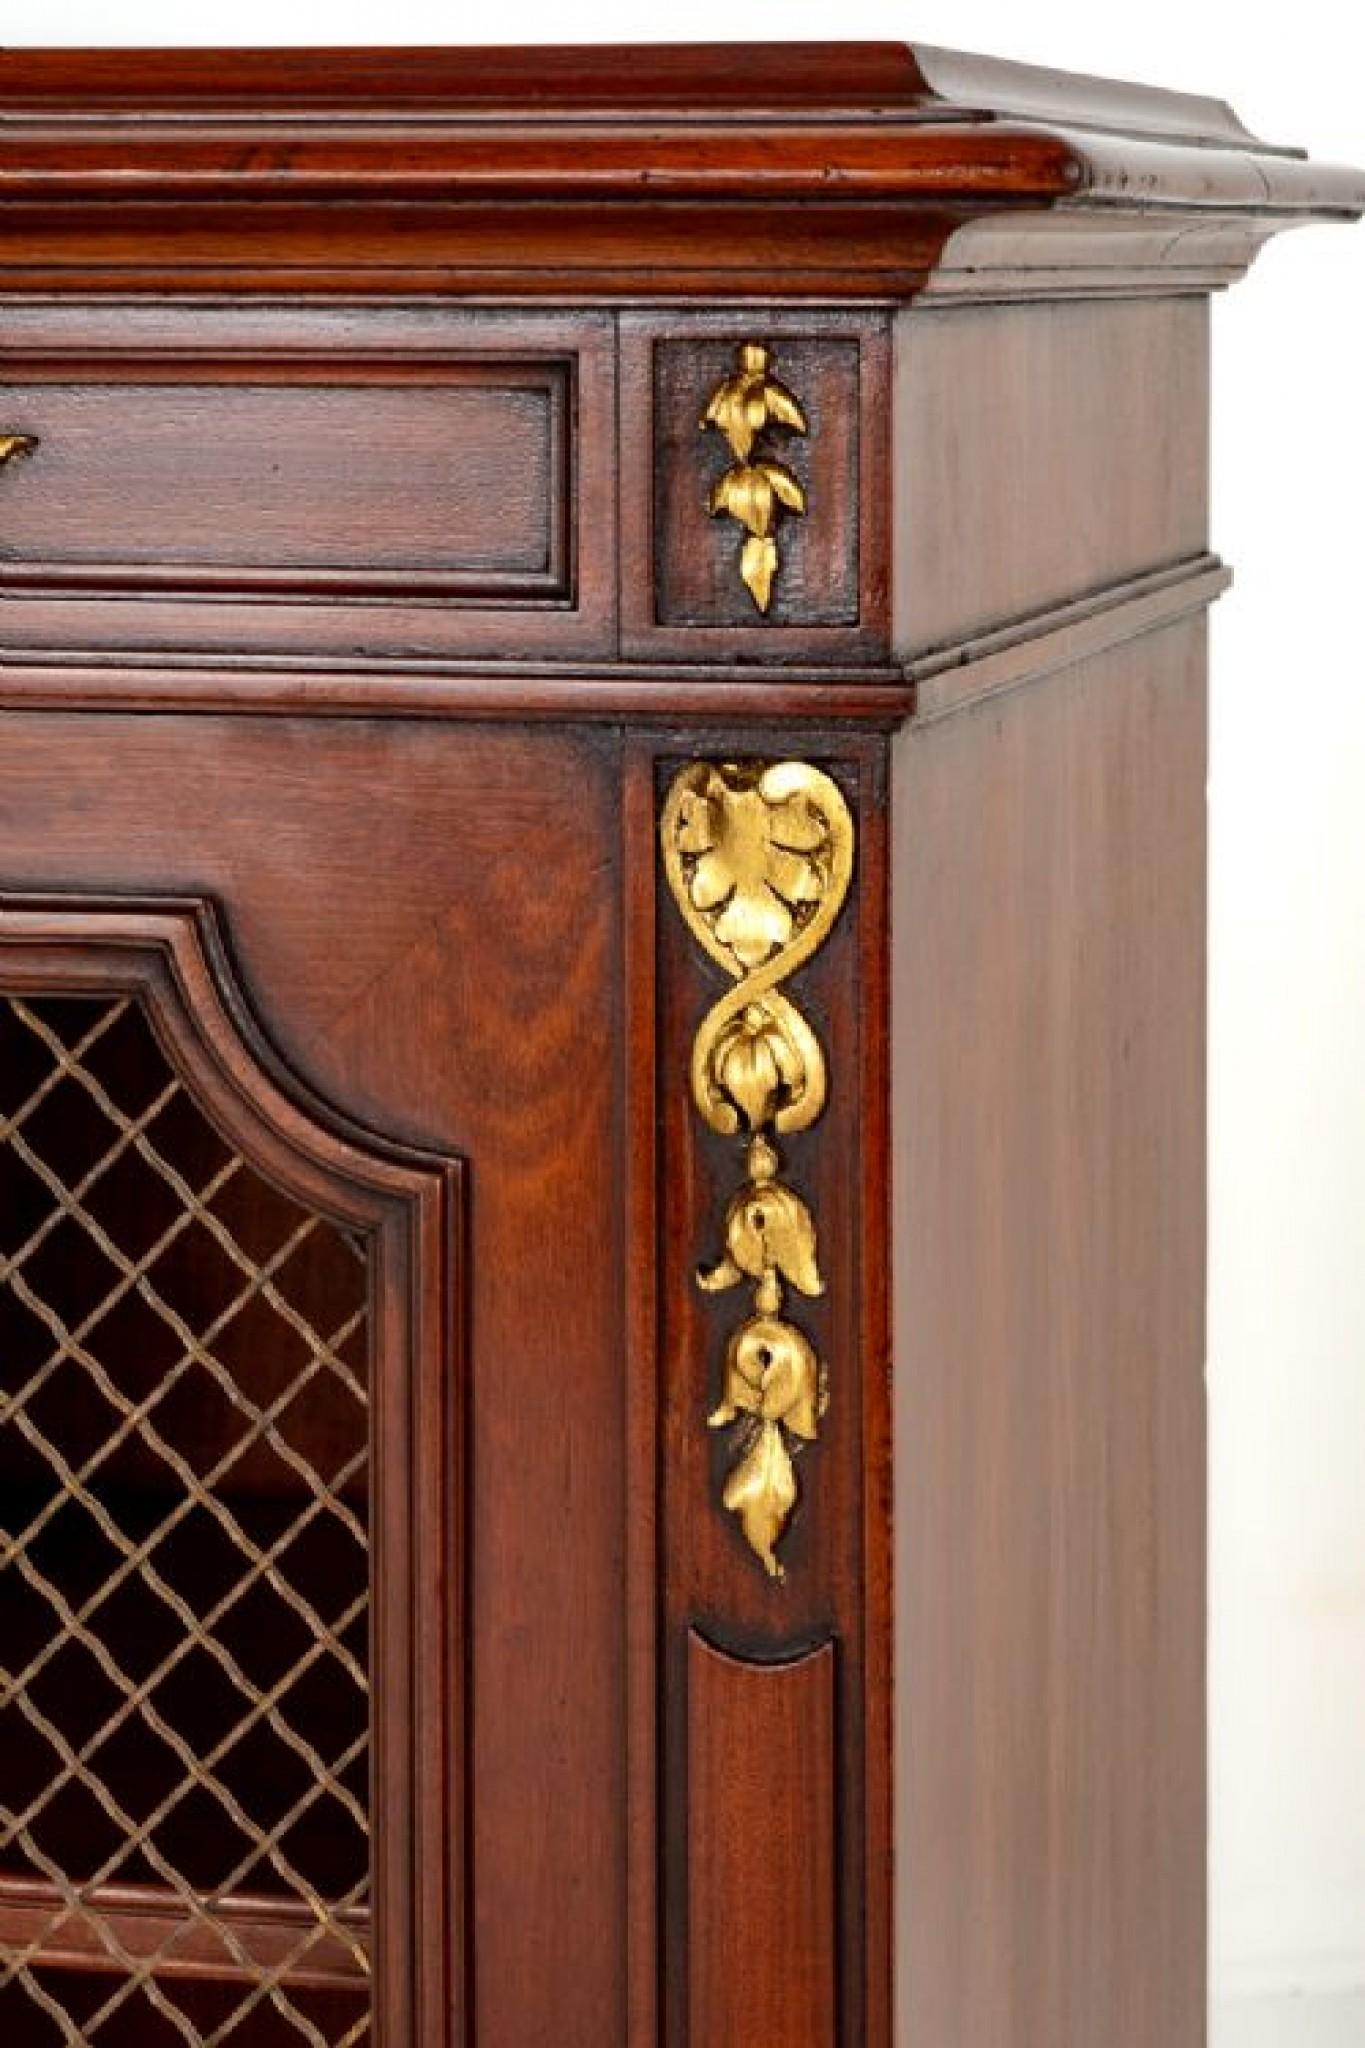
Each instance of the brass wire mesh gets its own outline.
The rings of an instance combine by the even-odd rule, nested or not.
[[[369,2038],[368,1267],[366,1245],[281,1194],[219,1137],[173,1072],[132,1000],[0,999],[0,2024],[16,2042],[245,2044],[353,2048]],[[155,1907],[139,1921],[109,1901]]]

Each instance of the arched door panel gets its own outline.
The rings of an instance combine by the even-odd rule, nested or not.
[[[318,2048],[439,2041],[452,2003],[457,1764],[456,1656],[414,1657],[413,1631],[458,1628],[455,1246],[460,1170],[363,1137],[286,1081],[234,982],[216,915],[205,902],[108,903],[0,897],[0,1913],[0,2018],[25,2043],[307,2042]]]

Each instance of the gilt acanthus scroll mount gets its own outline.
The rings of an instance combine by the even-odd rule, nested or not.
[[[785,1576],[777,1550],[797,1501],[795,1456],[817,1438],[828,1403],[827,1373],[810,1338],[785,1311],[787,1292],[814,1298],[823,1293],[814,1216],[804,1198],[784,1181],[776,1138],[806,1130],[824,1109],[829,1080],[820,1040],[785,986],[824,944],[838,916],[853,877],[854,829],[846,801],[832,777],[804,762],[690,763],[672,781],[661,819],[662,854],[671,891],[694,938],[736,983],[711,1006],[695,1033],[690,1086],[698,1113],[713,1131],[744,1140],[745,1179],[726,1211],[723,1258],[696,1277],[708,1294],[750,1284],[753,1311],[730,1336],[726,1351],[721,1400],[708,1417],[710,1428],[734,1428],[736,1454],[722,1496],[771,1579]]]

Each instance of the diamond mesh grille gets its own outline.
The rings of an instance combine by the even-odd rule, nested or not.
[[[219,1137],[170,1068],[140,1007],[130,1000],[0,998],[0,2031],[16,2042],[155,2048],[162,2042],[351,2048],[369,2039],[368,1270],[366,1245],[283,1195]]]

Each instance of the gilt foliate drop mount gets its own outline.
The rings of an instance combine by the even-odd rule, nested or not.
[[[738,368],[715,389],[701,418],[702,430],[713,428],[723,436],[734,459],[712,488],[707,506],[712,516],[728,515],[744,529],[739,571],[760,613],[768,613],[780,565],[778,530],[785,514],[803,515],[807,508],[806,492],[794,472],[771,449],[774,428],[807,435],[808,421],[796,396],[771,373],[771,351],[761,343],[747,342],[738,349]]]
[[[672,893],[694,938],[736,983],[709,1008],[695,1035],[690,1083],[697,1110],[712,1131],[744,1140],[744,1179],[725,1213],[723,1257],[696,1277],[706,1293],[751,1286],[753,1310],[728,1338],[720,1402],[707,1418],[711,1428],[733,1430],[735,1455],[722,1498],[772,1579],[785,1576],[777,1551],[797,1500],[795,1456],[817,1436],[828,1405],[827,1373],[810,1338],[785,1311],[787,1292],[811,1298],[823,1292],[814,1219],[806,1201],[784,1181],[776,1138],[808,1129],[824,1108],[828,1082],[821,1043],[784,985],[824,944],[848,892],[854,859],[854,826],[844,797],[828,774],[805,763],[693,763],[678,772],[660,819],[663,861]]]

